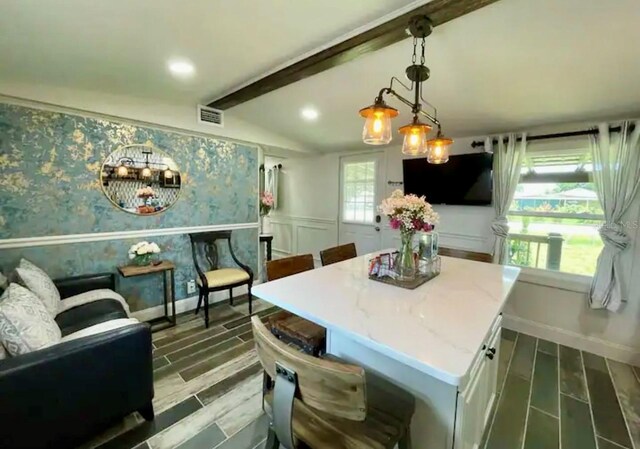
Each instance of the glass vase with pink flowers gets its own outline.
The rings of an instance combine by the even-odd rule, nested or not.
[[[439,216],[423,196],[419,197],[413,194],[405,194],[399,189],[394,191],[390,197],[382,201],[378,210],[389,218],[390,227],[400,231],[401,237],[401,246],[394,265],[399,280],[410,280],[416,276],[416,260],[413,249],[413,239],[417,231],[431,232],[439,221]]]

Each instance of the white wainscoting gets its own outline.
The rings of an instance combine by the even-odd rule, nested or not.
[[[310,217],[286,215],[282,214],[274,214],[268,217],[268,218],[270,230],[274,237],[273,244],[273,258],[284,257],[291,255],[312,253],[317,265],[320,261],[319,252],[324,249],[337,245],[337,220],[328,219],[317,217]]]
[[[483,235],[476,235],[450,232],[442,231],[438,231],[439,237],[439,245],[443,247],[478,252],[487,252],[487,248],[491,248],[492,244],[489,238]]]

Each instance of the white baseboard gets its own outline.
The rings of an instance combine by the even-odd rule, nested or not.
[[[504,315],[503,320],[503,327],[515,331],[554,342],[566,346],[588,352],[617,361],[633,365],[640,366],[640,351],[636,348],[611,342],[598,338],[581,334],[563,329],[509,315]]]
[[[148,321],[152,319],[164,316],[164,305],[159,305],[157,306],[141,310],[131,313],[131,316],[141,321]],[[195,310],[197,306],[198,296],[193,296],[180,300],[176,300],[176,314],[185,312]],[[217,291],[219,292],[214,292],[209,295],[209,303],[211,304],[226,301],[228,301],[229,297],[228,291]],[[248,291],[247,286],[243,286],[234,288],[234,298],[246,294]],[[172,314],[172,308],[170,303],[169,306],[169,314]]]

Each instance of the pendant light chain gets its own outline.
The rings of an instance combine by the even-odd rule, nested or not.
[[[417,42],[418,40],[415,36],[413,39],[413,48],[412,63],[415,64],[417,59]]]
[[[424,38],[422,38],[421,51],[421,65],[425,65],[425,43],[426,39]],[[415,47],[414,48],[415,50]]]

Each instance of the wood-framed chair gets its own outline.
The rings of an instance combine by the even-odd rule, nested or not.
[[[410,424],[415,408],[415,399],[408,393],[358,366],[345,363],[336,358],[327,359],[311,357],[288,346],[273,336],[257,316],[252,318],[253,335],[258,356],[264,369],[263,408],[270,418],[270,422],[265,449],[278,449],[280,444],[287,449],[306,447],[317,449],[392,449],[397,444],[400,449],[410,449]]]
[[[310,354],[316,356],[324,352],[326,337],[326,329],[312,322],[286,311],[281,311],[270,318],[269,323],[272,333],[286,343],[295,345]],[[267,262],[267,276],[269,282],[275,280],[288,276],[314,269],[314,262],[312,254],[306,254],[274,260]]]
[[[232,230],[226,230],[200,233],[189,234],[191,242],[193,260],[198,276],[196,280],[199,293],[199,298],[195,313],[197,314],[203,302],[205,313],[205,326],[209,328],[209,293],[218,291],[229,290],[230,298],[230,304],[233,305],[233,288],[248,285],[248,302],[249,314],[252,314],[252,295],[251,291],[253,280],[253,272],[250,267],[240,262],[234,253],[231,240]],[[220,267],[219,250],[217,244],[217,240],[226,240],[231,258],[239,268],[231,267]]]
[[[324,266],[339,262],[357,257],[357,253],[355,243],[350,243],[326,249],[320,252],[320,256],[322,265]]]

